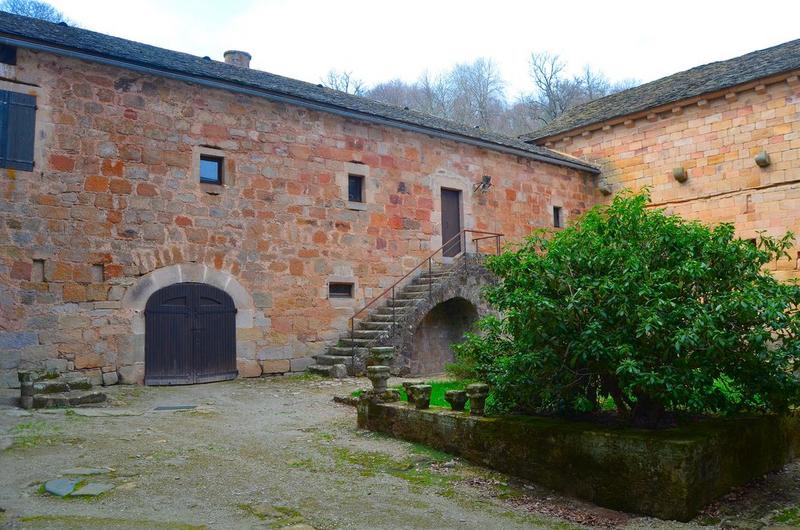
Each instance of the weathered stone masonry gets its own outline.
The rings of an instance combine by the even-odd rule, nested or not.
[[[778,236],[789,230],[800,236],[800,71],[790,71],[783,74],[684,100],[634,115],[593,123],[589,126],[541,138],[536,142],[601,165],[603,178],[614,193],[624,188],[639,189],[650,186],[654,206],[665,207],[671,212],[708,223],[733,222],[741,238],[754,238],[760,230]],[[798,245],[791,258],[778,261],[771,266],[777,278],[800,278]],[[754,158],[763,151],[769,155],[770,165],[759,168]],[[685,168],[688,179],[682,183],[673,178],[673,168]]]
[[[144,343],[141,311],[148,295],[161,286],[180,281],[204,281],[227,291],[237,304],[237,353],[240,376],[301,370],[343,331],[352,312],[411,268],[428,252],[440,245],[440,188],[445,187],[463,191],[463,227],[502,232],[511,240],[522,238],[534,227],[550,225],[553,205],[561,205],[569,218],[599,200],[592,174],[460,143],[165,78],[137,74],[124,69],[19,48],[16,66],[4,66],[0,89],[30,93],[37,97],[35,171],[0,170],[0,370],[3,385],[15,384],[17,367],[83,371],[99,380],[101,373],[117,371],[123,383],[143,380]],[[200,152],[219,149],[225,157],[225,186],[200,184],[196,175]],[[346,201],[347,174],[364,174],[367,202],[358,210]],[[328,281],[354,281],[354,299],[327,299]],[[473,185],[489,174],[493,184],[487,193],[473,193]]]

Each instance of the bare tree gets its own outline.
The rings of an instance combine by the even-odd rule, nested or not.
[[[605,75],[586,65],[580,74],[570,78],[565,75],[566,64],[557,55],[546,52],[531,53],[530,66],[530,74],[535,86],[535,91],[521,98],[529,116],[534,116],[540,125],[547,124],[571,108],[587,102],[637,85],[638,81],[631,79],[612,84]]]
[[[489,129],[495,127],[495,122],[499,113],[505,106],[504,81],[495,63],[488,58],[479,58],[471,63],[463,63],[455,66],[449,76],[449,81],[453,91],[451,118],[463,123]]]
[[[61,12],[49,4],[35,0],[3,0],[0,4],[0,10],[14,14],[35,18],[55,23],[65,22],[74,25],[71,21],[64,16]]]
[[[335,69],[331,69],[321,81],[323,85],[329,88],[350,94],[362,96],[366,90],[366,86],[362,80],[355,78],[352,72],[348,71],[339,71]]]

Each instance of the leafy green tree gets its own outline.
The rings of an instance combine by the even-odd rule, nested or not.
[[[800,402],[800,385],[794,371],[800,368],[800,312],[800,285],[778,282],[764,266],[786,256],[793,239],[791,232],[778,239],[761,234],[756,243],[737,238],[731,223],[711,227],[648,207],[649,195],[626,192],[617,196],[610,205],[593,208],[575,224],[557,233],[536,232],[519,248],[488,260],[487,265],[501,280],[487,292],[488,300],[503,315],[482,320],[482,333],[470,335],[457,349],[457,375],[487,380],[493,385],[494,409],[504,412],[568,414],[595,411],[609,395],[620,415],[636,425],[654,427],[673,423],[676,413],[726,414],[736,411],[783,411]]]

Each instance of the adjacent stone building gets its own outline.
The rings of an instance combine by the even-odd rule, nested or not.
[[[445,236],[466,228],[504,234],[505,240],[518,240],[537,227],[552,226],[554,209],[568,220],[600,200],[594,165],[538,146],[249,68],[247,53],[227,52],[225,63],[179,53],[71,27],[0,13],[0,376],[4,385],[13,385],[20,367],[82,372],[99,382],[142,383],[147,375],[146,351],[159,347],[170,353],[149,382],[171,384],[302,370],[342,334],[354,312],[443,244],[443,218],[452,220]],[[185,368],[199,346],[217,348],[233,355],[233,365]]]
[[[742,238],[755,238],[760,231],[779,236],[789,230],[800,236],[800,39],[732,59],[700,66],[575,108],[545,127],[526,137],[528,141],[579,157],[602,168],[599,184],[607,196],[622,189],[650,187],[654,206],[708,223],[733,222]],[[798,278],[798,253],[789,258],[772,265],[778,278]]]

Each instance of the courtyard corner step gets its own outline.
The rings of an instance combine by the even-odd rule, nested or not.
[[[107,400],[107,396],[103,392],[92,390],[93,386],[89,379],[79,375],[65,374],[61,375],[49,373],[41,373],[29,371],[19,371],[18,375],[20,383],[20,406],[27,409],[71,407],[101,403]]]

